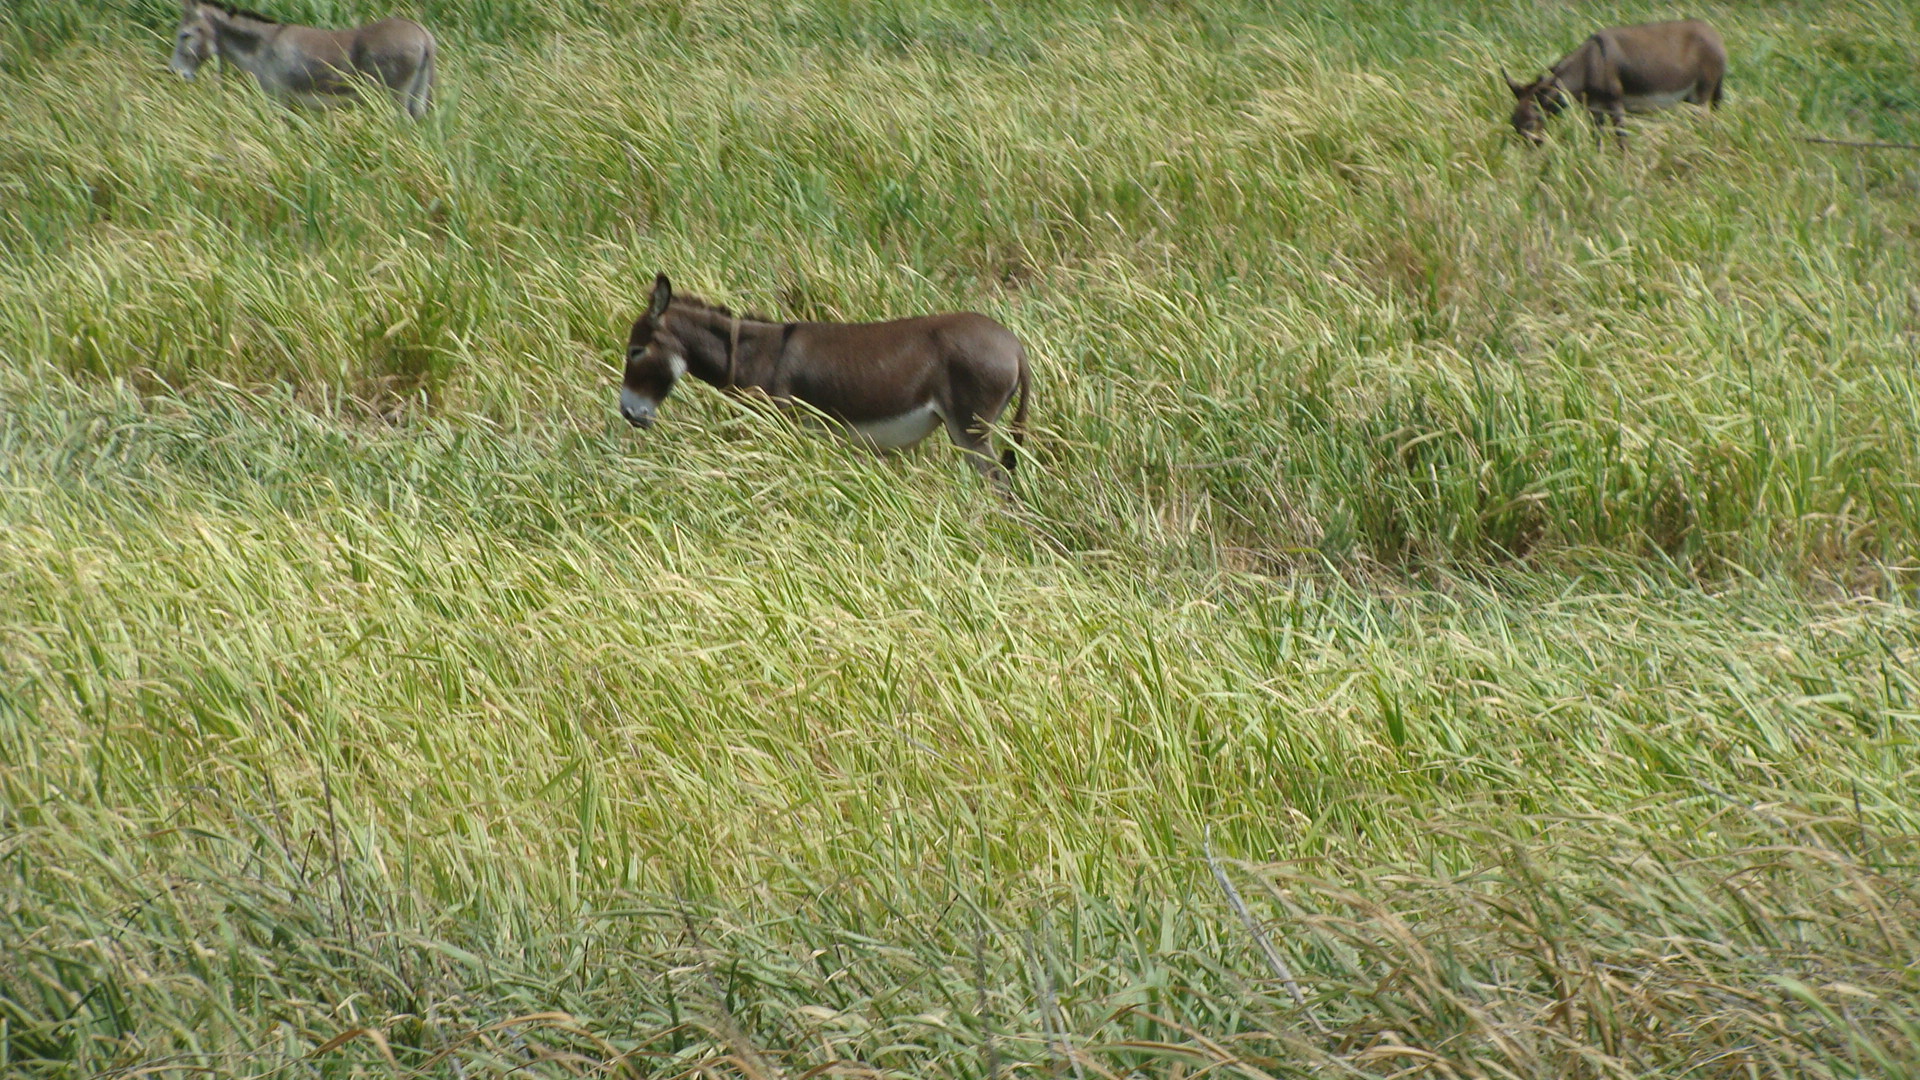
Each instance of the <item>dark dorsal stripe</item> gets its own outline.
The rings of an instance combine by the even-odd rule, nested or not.
[[[675,293],[672,298],[672,304],[711,313],[724,318],[737,318],[741,321],[778,325],[784,321],[752,313],[736,313],[725,305],[709,301],[696,295]]]
[[[241,17],[276,25],[283,25],[280,20],[254,10],[238,7],[222,0],[200,0],[203,5],[215,8],[232,17]]]

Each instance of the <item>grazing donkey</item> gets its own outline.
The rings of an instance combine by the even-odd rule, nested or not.
[[[368,81],[384,86],[411,118],[419,119],[428,108],[434,79],[436,46],[433,36],[417,23],[396,17],[341,31],[285,24],[266,16],[211,0],[183,0],[183,13],[169,67],[184,78],[191,79],[213,54],[251,74],[264,91],[283,99],[312,106],[328,106],[353,99],[361,82]]]
[[[1004,492],[1016,459],[1011,448],[996,462],[988,433],[1018,390],[1021,399],[1008,432],[1017,444],[1023,441],[1028,408],[1029,366],[1025,346],[1011,330],[982,315],[963,311],[874,323],[774,322],[737,315],[694,297],[675,295],[666,274],[656,276],[648,309],[632,326],[619,400],[621,413],[635,428],[651,427],[658,408],[683,374],[732,392],[759,391],[777,403],[802,402],[843,425],[864,442],[881,449],[903,449],[917,444],[943,422],[952,441],[966,451],[971,464]]]
[[[1571,97],[1585,103],[1598,132],[1610,117],[1617,136],[1624,137],[1624,112],[1666,108],[1682,101],[1714,107],[1720,101],[1728,57],[1719,34],[1704,22],[1688,20],[1609,28],[1595,33],[1535,82],[1520,84],[1501,72],[1518,101],[1511,120],[1516,131],[1536,145],[1544,141],[1545,116],[1559,113]]]

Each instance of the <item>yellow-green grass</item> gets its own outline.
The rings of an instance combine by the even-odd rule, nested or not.
[[[987,3],[432,3],[413,9],[443,41],[438,111],[414,126],[379,108],[305,114],[265,101],[234,72],[188,85],[164,71],[169,5],[19,3],[0,17],[0,1073],[215,1075],[845,1075],[1910,1076],[1920,1071],[1913,565],[1920,522],[1916,154],[1816,147],[1802,135],[1915,140],[1914,8],[1868,3],[1708,8],[1734,55],[1726,109],[1641,120],[1623,154],[1564,116],[1541,152],[1511,138],[1498,68],[1547,62],[1597,24],[1672,14],[1618,6]],[[637,436],[611,408],[623,331],[657,269],[688,289],[781,317],[859,318],[967,306],[1005,320],[1035,352],[1038,432],[1005,509],[945,445],[885,459],[689,385]],[[1307,996],[1298,1007],[1208,870],[1209,847]],[[275,13],[337,25],[386,10],[312,0]]]

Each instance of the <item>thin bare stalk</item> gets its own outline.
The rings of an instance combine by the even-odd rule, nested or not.
[[[1915,151],[1920,151],[1920,144],[1836,139],[1831,138],[1804,136],[1804,141],[1811,143],[1871,149],[1893,149]]]
[[[1249,911],[1211,848],[1211,826],[1207,825],[1204,833],[1203,845],[1206,858],[1215,879],[1222,889],[1230,905],[1246,927],[1276,977],[1280,979],[1297,1005],[1301,1008],[1316,1030],[1324,1034],[1327,1030],[1314,1013],[1290,968],[1280,956]]]

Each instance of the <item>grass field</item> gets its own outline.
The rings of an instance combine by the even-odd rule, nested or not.
[[[1803,136],[1920,142],[1920,7],[1869,0],[1705,6],[904,0],[281,1],[286,20],[339,25],[401,10],[434,28],[443,52],[436,112],[415,126],[380,108],[296,113],[264,99],[233,70],[185,84],[163,67],[177,8],[157,0],[18,0],[0,11],[0,1076],[571,1076],[1920,1077],[1920,154],[1812,145]],[[862,318],[971,307],[1013,326],[1034,351],[1037,431],[1004,507],[943,442],[885,459],[688,385],[637,435],[613,409],[624,334],[657,270],[684,288],[781,318]],[[1498,71],[1542,66],[1599,25],[1684,14],[1713,20],[1732,52],[1726,108],[1639,120],[1624,154],[1564,116],[1541,151],[1517,143]]]

